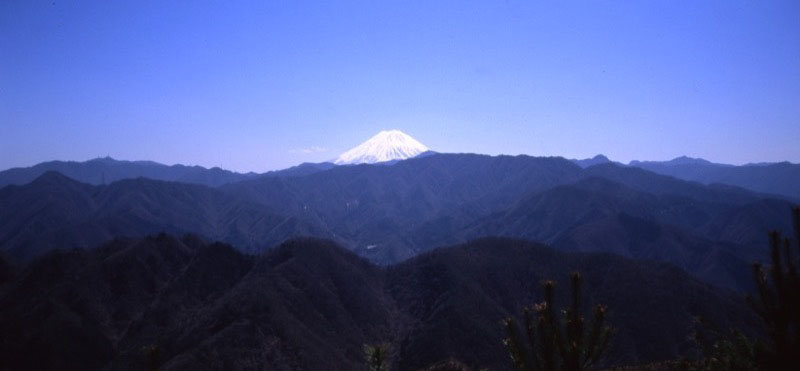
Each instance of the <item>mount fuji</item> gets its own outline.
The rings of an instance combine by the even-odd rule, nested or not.
[[[342,154],[334,161],[335,164],[340,165],[361,164],[365,163],[370,164],[391,161],[402,160],[415,157],[429,150],[425,145],[399,130],[386,130],[379,133],[366,141]]]

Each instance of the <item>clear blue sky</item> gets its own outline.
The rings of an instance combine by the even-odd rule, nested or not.
[[[52,160],[83,160],[106,155],[123,159],[218,166],[239,171],[261,171],[332,158],[383,129],[399,128],[437,151],[545,155],[584,158],[601,152],[616,160],[667,159],[685,154],[730,163],[789,160],[800,163],[800,1],[583,1],[578,3],[515,1],[367,1],[337,4],[290,1],[219,2],[173,1],[56,1],[8,0],[0,3],[0,169]]]

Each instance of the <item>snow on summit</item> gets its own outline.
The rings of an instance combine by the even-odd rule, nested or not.
[[[428,151],[428,148],[410,136],[398,130],[382,131],[368,140],[340,155],[334,162],[336,165],[386,162],[387,161],[408,159],[416,156],[424,152]]]

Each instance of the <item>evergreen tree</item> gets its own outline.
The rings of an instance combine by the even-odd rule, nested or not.
[[[373,345],[364,345],[364,352],[368,371],[388,371],[389,369],[388,360],[391,349],[391,345],[384,343],[381,343]]]
[[[754,264],[753,271],[757,289],[757,299],[750,296],[749,301],[765,324],[768,343],[758,348],[757,357],[764,368],[772,370],[793,369],[800,367],[800,275],[798,275],[798,259],[792,252],[796,244],[798,256],[800,256],[800,208],[793,208],[793,222],[795,233],[795,241],[783,237],[779,231],[770,232],[770,240],[771,266],[765,267],[758,263]]]
[[[755,356],[755,342],[736,329],[726,332],[722,332],[718,330],[711,324],[696,316],[695,321],[695,330],[690,339],[699,347],[702,357],[691,361],[687,359],[673,369],[688,371],[746,371],[759,369]]]
[[[558,370],[577,371],[589,368],[601,358],[608,347],[612,329],[605,324],[606,307],[597,304],[593,309],[593,320],[587,330],[584,318],[581,314],[581,276],[577,271],[570,275],[572,292],[570,306],[563,311],[563,321],[559,320],[554,308],[554,294],[555,282],[550,280],[543,282],[544,301],[531,308],[527,307],[523,309],[523,325],[527,345],[520,334],[515,320],[511,316],[503,320],[507,336],[504,340],[504,344],[510,356],[515,369],[522,371],[554,371]]]

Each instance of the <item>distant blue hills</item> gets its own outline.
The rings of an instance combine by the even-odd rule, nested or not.
[[[738,166],[727,164],[714,163],[704,159],[681,156],[668,161],[631,161],[627,166],[642,168],[659,174],[666,175],[685,180],[698,182],[704,184],[712,184],[716,183],[736,186],[759,192],[785,196],[796,200],[800,200],[800,164],[795,164],[788,162],[766,163],[752,163]],[[613,162],[603,155],[598,155],[592,158],[571,161],[584,168],[594,165]],[[614,164],[624,165],[615,161]]]
[[[49,171],[55,171],[83,183],[98,185],[108,184],[120,180],[142,177],[157,180],[172,181],[217,187],[232,183],[260,177],[285,177],[309,175],[321,171],[328,170],[337,166],[330,162],[314,163],[305,163],[285,169],[261,173],[239,173],[215,167],[207,168],[199,166],[167,165],[152,161],[127,161],[104,157],[81,162],[69,161],[53,161],[45,162],[29,167],[8,169],[0,172],[0,187],[13,184],[20,185],[28,183]],[[704,184],[712,184],[717,183],[737,186],[757,192],[779,195],[800,201],[800,165],[788,162],[766,163],[754,163],[743,165],[735,165],[714,163],[704,159],[681,156],[668,161],[632,161],[627,164],[614,161],[603,155],[599,154],[591,158],[569,160],[582,168],[609,163],[640,168],[660,174]],[[434,151],[417,157],[424,157],[436,154]]]
[[[377,264],[395,264],[436,248],[490,236],[518,238],[547,244],[558,250],[614,253],[623,256],[671,263],[707,282],[740,291],[750,288],[749,263],[764,256],[767,232],[774,228],[789,231],[789,209],[797,200],[792,196],[797,187],[796,165],[786,163],[755,166],[725,166],[682,160],[673,167],[698,167],[768,174],[747,183],[751,188],[712,181],[690,181],[663,174],[671,166],[660,163],[635,166],[618,164],[598,155],[587,168],[560,157],[494,156],[467,154],[432,154],[385,165],[336,166],[329,163],[307,164],[264,174],[242,174],[219,169],[100,159],[84,162],[50,162],[23,169],[13,169],[0,173],[5,187],[0,188],[0,253],[24,262],[56,248],[91,248],[117,236],[139,237],[161,232],[176,234],[192,233],[213,240],[224,241],[247,253],[262,252],[294,236],[311,236],[329,239]]]
[[[82,162],[66,161],[54,161],[44,162],[30,167],[10,169],[0,172],[0,187],[12,184],[20,185],[28,183],[47,172],[55,171],[80,182],[95,185],[102,185],[125,179],[132,179],[141,177],[156,180],[171,181],[204,185],[213,187],[262,176],[290,176],[307,175],[314,172],[329,169],[335,165],[331,163],[305,163],[286,169],[259,174],[254,172],[240,173],[222,169],[218,167],[208,168],[199,166],[173,165],[166,165],[151,161],[133,161],[117,160],[110,157],[103,157]]]

